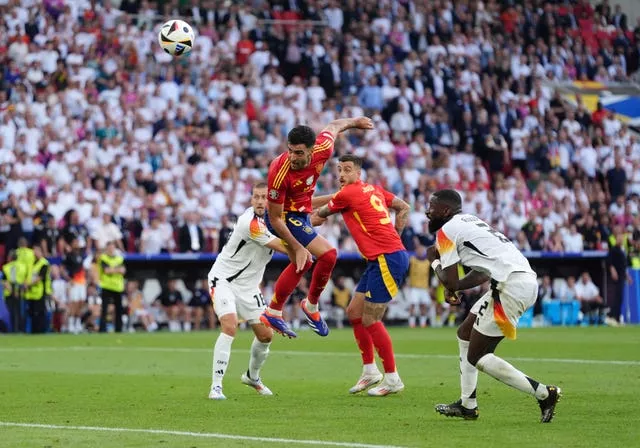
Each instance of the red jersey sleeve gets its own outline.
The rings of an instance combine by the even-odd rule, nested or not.
[[[385,201],[385,206],[386,204],[387,208],[391,207],[391,205],[395,197],[396,196],[392,193],[382,188],[378,187],[378,190],[382,195]]]
[[[289,171],[290,163],[287,157],[280,157],[274,160],[270,166],[268,174],[268,178],[267,182],[268,186],[268,201],[284,205],[286,195],[287,175]]]
[[[348,185],[342,189],[338,191],[328,203],[328,207],[331,212],[341,212],[349,206],[349,199],[350,195],[349,191],[350,189]]]
[[[325,161],[329,159],[333,154],[335,138],[330,132],[324,131],[317,135],[313,149],[313,153],[314,159],[316,156],[319,161]]]

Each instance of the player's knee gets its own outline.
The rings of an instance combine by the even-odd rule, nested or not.
[[[467,355],[467,361],[472,365],[477,367],[477,364],[481,356],[479,356],[479,354],[469,352]]]
[[[235,337],[237,329],[237,322],[233,319],[226,319],[222,318],[220,322],[221,332],[227,334],[228,336]]]
[[[335,265],[337,261],[338,253],[336,249],[335,248],[331,248],[331,249],[324,253],[321,257],[326,263],[332,265],[330,266],[335,266]]]
[[[259,342],[264,343],[269,343],[271,342],[273,337],[273,333],[271,332],[263,332],[259,334],[256,334],[256,338],[257,338]]]

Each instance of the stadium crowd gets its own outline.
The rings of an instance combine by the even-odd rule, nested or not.
[[[424,213],[430,192],[450,186],[463,193],[465,208],[500,229],[522,249],[561,252],[606,249],[620,240],[628,252],[640,251],[640,142],[624,123],[600,106],[593,114],[579,101],[574,109],[550,86],[555,82],[579,81],[624,82],[640,65],[640,20],[636,26],[606,0],[594,8],[587,0],[504,2],[494,0],[302,1],[192,1],[0,0],[0,257],[16,248],[20,235],[42,248],[45,256],[64,256],[75,238],[88,250],[115,242],[122,251],[146,253],[218,251],[230,233],[235,218],[247,205],[252,182],[265,177],[270,160],[285,148],[286,131],[299,122],[318,129],[335,117],[371,115],[377,128],[367,134],[352,132],[336,141],[336,154],[352,152],[365,157],[367,182],[380,184],[410,202],[413,211],[402,239],[409,251],[430,241]],[[162,52],[156,41],[159,24],[166,18],[180,16],[192,24],[198,37],[191,55],[175,59]],[[331,218],[320,232],[344,252],[356,249],[340,220]],[[334,163],[329,163],[318,183],[318,195],[339,190]]]

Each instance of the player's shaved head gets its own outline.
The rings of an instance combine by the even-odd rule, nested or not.
[[[429,233],[434,234],[447,222],[456,214],[461,213],[461,206],[462,200],[460,195],[455,190],[449,189],[446,189],[435,192],[431,196],[426,214],[429,220]]]
[[[435,199],[440,203],[449,207],[458,213],[461,209],[462,201],[461,195],[456,191],[451,189],[443,189],[445,190],[440,190],[434,193],[432,196]]]

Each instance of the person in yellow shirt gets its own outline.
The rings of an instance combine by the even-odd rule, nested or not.
[[[409,327],[414,328],[416,325],[416,318],[419,317],[419,325],[423,328],[427,326],[427,316],[429,319],[429,326],[436,326],[436,306],[431,296],[430,284],[432,275],[431,274],[430,263],[427,258],[425,246],[419,245],[416,248],[416,253],[410,257],[409,273],[407,283],[408,287],[407,296],[410,307]]]
[[[16,251],[11,250],[8,255],[8,260],[2,268],[3,278],[4,299],[11,317],[11,327],[12,331],[17,332],[21,331],[23,326],[22,324],[21,301],[23,297],[28,274],[28,268],[17,260],[17,256]]]
[[[100,322],[100,332],[106,332],[106,328],[107,312],[109,304],[113,301],[115,308],[114,324],[116,333],[122,332],[122,319],[123,313],[122,298],[125,287],[125,281],[124,277],[126,270],[124,263],[124,258],[117,252],[115,243],[112,241],[107,243],[106,249],[104,253],[98,257],[98,264],[100,284],[102,291],[102,298]]]
[[[35,261],[29,271],[29,275],[27,281],[27,289],[25,293],[25,299],[27,302],[27,311],[31,319],[31,333],[42,333],[46,332],[47,321],[46,312],[46,305],[47,297],[51,297],[52,291],[50,269],[50,265],[47,259],[43,256],[42,247],[36,246],[33,250],[35,257]]]

